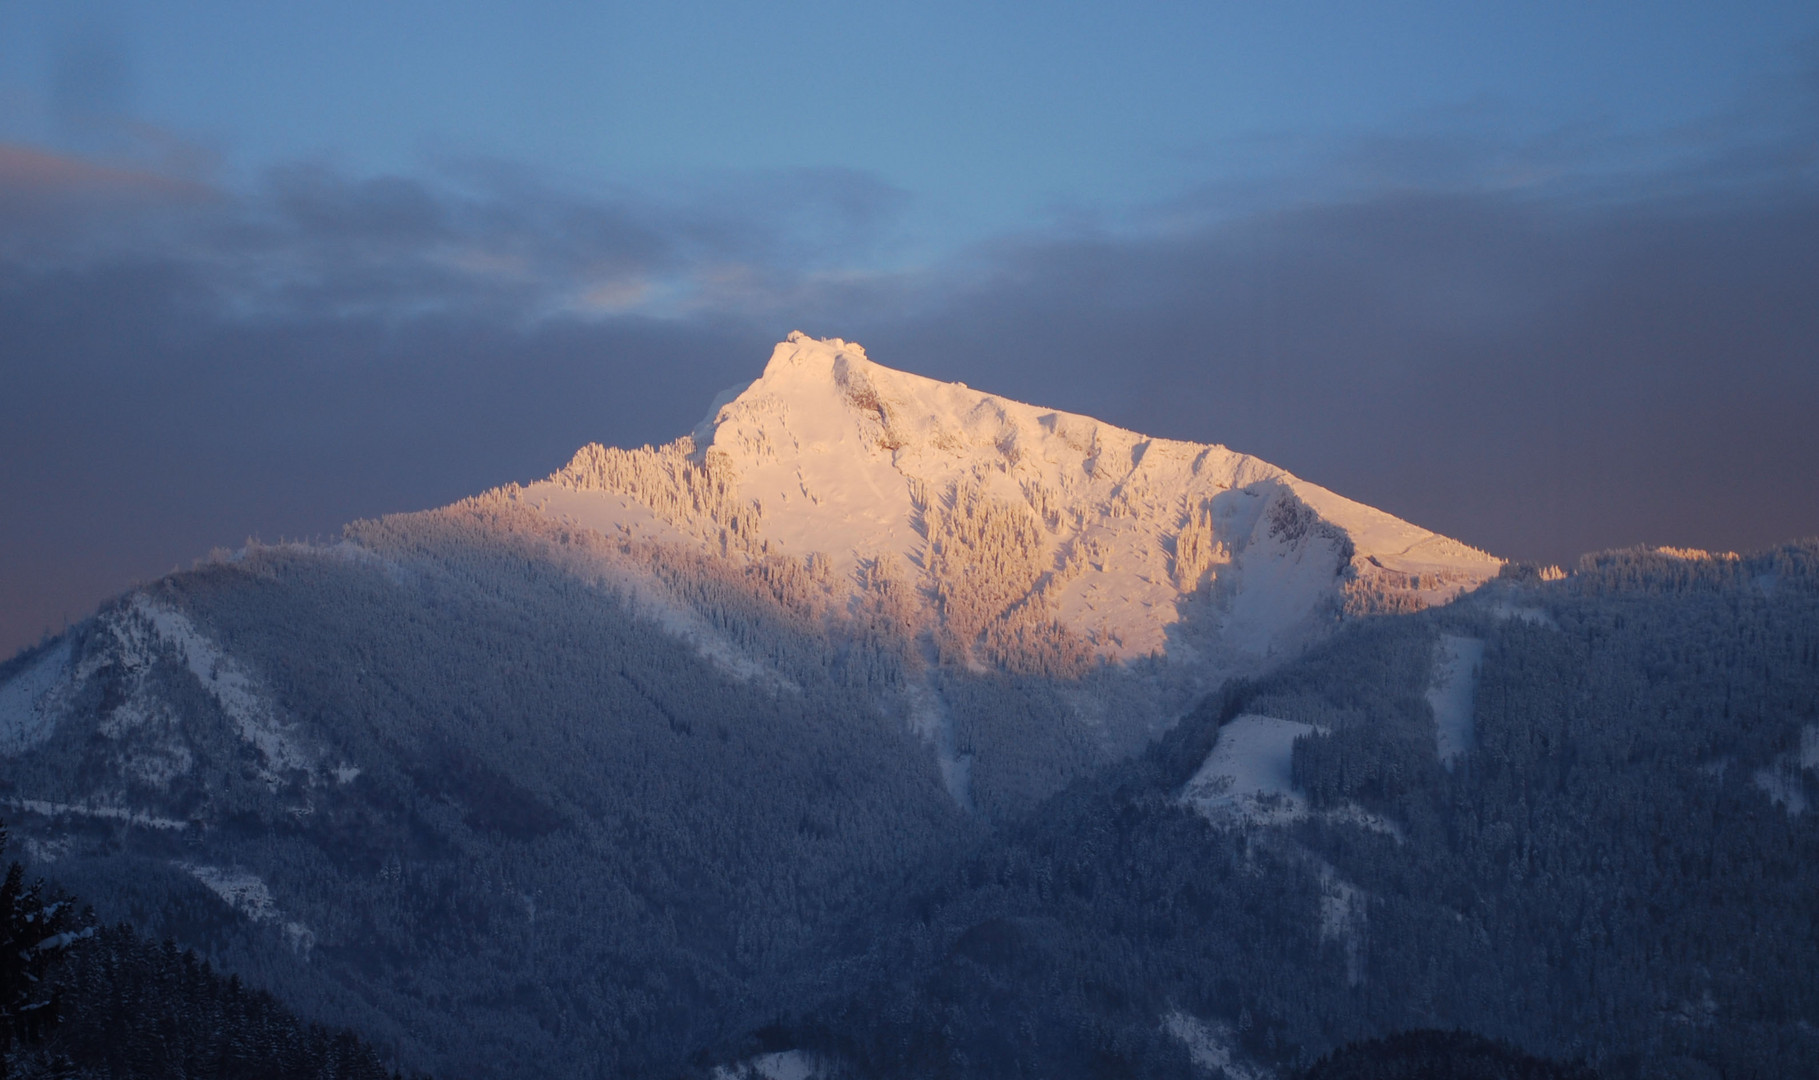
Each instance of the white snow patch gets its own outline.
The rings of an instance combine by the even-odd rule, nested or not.
[[[715,1080],[814,1080],[825,1071],[824,1066],[814,1057],[802,1051],[790,1050],[757,1056],[734,1065],[717,1067],[714,1071]]]
[[[282,928],[287,943],[293,952],[307,960],[316,942],[316,936],[310,928],[300,922],[286,921]]]
[[[1211,820],[1221,820],[1233,815],[1258,823],[1281,823],[1306,815],[1306,800],[1292,785],[1292,755],[1294,739],[1318,730],[1314,725],[1254,714],[1243,714],[1221,726],[1212,752],[1183,790],[1181,798]]]
[[[222,868],[198,864],[180,863],[179,867],[190,874],[224,901],[232,908],[254,923],[277,920],[279,912],[268,888],[260,877],[247,871]]]
[[[185,614],[158,604],[142,593],[133,597],[134,610],[150,623],[160,640],[176,649],[196,677],[226,713],[243,740],[255,747],[267,763],[262,777],[273,789],[282,782],[282,773],[295,769],[310,772],[316,764],[312,756],[296,743],[279,711],[260,689],[251,673],[203,634]]]
[[[73,846],[67,837],[44,839],[28,837],[23,840],[23,847],[29,862],[40,865],[54,862],[68,854]]]
[[[651,620],[662,632],[682,642],[726,674],[743,682],[756,682],[786,691],[801,692],[798,683],[744,652],[709,620],[687,604],[670,596],[662,583],[638,566],[616,555],[606,554],[591,569],[600,576],[595,583],[617,595],[638,616]],[[521,489],[513,498],[537,508],[559,522],[607,535],[636,536],[646,540],[654,538],[677,544],[693,543],[688,537],[625,496],[597,490],[573,490],[545,480]],[[617,514],[622,510],[643,525],[629,529]]]
[[[1753,783],[1775,803],[1782,806],[1791,816],[1799,816],[1807,810],[1809,805],[1805,789],[1806,783],[1804,773],[1819,769],[1819,724],[1806,724],[1801,728],[1799,748],[1780,755],[1766,767],[1758,770],[1753,774]]]
[[[342,764],[334,767],[331,771],[337,783],[344,785],[351,782],[359,776],[362,770],[358,767],[348,764]]]
[[[253,923],[277,923],[292,951],[307,958],[317,940],[313,931],[303,923],[284,919],[267,886],[256,874],[240,869],[231,869],[191,863],[177,863],[179,867],[191,875],[235,910]]]
[[[67,681],[70,657],[70,640],[66,637],[49,648],[30,665],[0,686],[0,756],[16,756],[47,740],[54,731],[61,712],[58,687]]]
[[[1337,941],[1345,952],[1348,985],[1358,986],[1363,980],[1363,942],[1367,921],[1368,894],[1356,886],[1342,879],[1331,866],[1321,863],[1320,937],[1324,941]]]
[[[906,688],[909,722],[912,730],[929,742],[936,754],[938,767],[945,787],[957,806],[970,812],[973,808],[970,796],[970,775],[972,756],[956,754],[952,715],[944,698],[925,678],[910,683]]]
[[[1234,1048],[1236,1040],[1229,1025],[1219,1022],[1208,1023],[1177,1009],[1163,1016],[1163,1029],[1187,1048],[1191,1060],[1198,1069],[1214,1077],[1222,1077],[1231,1080],[1269,1080],[1274,1075],[1271,1070],[1246,1060]]]
[[[1084,416],[1062,413],[877,365],[854,343],[795,334],[777,346],[760,379],[717,401],[692,434],[663,449],[617,452],[619,464],[585,484],[562,472],[511,496],[554,517],[619,537],[687,546],[729,559],[781,554],[826,556],[834,581],[859,582],[865,561],[885,556],[921,571],[913,586],[933,597],[948,560],[934,558],[932,522],[956,488],[1033,515],[1040,525],[1019,550],[987,554],[1041,569],[1024,612],[1038,628],[1052,618],[1097,656],[1121,662],[1157,655],[1194,663],[1214,654],[1248,666],[1328,625],[1342,602],[1342,546],[1386,573],[1382,587],[1422,604],[1441,602],[1496,575],[1502,561],[1219,446],[1150,438]],[[1297,499],[1330,526],[1304,544],[1270,536],[1260,510],[1271,500]],[[662,487],[683,456],[693,465],[687,489]],[[1191,534],[1189,565],[1175,566],[1180,539]],[[730,512],[743,521],[733,538],[721,523]],[[1178,627],[1189,614],[1205,625]],[[1228,605],[1222,618],[1206,605]]]
[[[1753,777],[1754,784],[1767,795],[1771,801],[1783,807],[1790,816],[1800,816],[1808,807],[1803,782],[1798,774],[1787,769],[1782,762],[1776,765],[1758,770]]]
[[[1265,655],[1277,644],[1288,639],[1339,594],[1339,551],[1333,538],[1316,534],[1290,539],[1271,534],[1269,513],[1260,514],[1237,562],[1234,591],[1220,631],[1235,647],[1254,655]],[[1287,491],[1282,491],[1270,501],[1292,498]]]
[[[793,680],[744,654],[693,610],[668,600],[658,593],[654,584],[640,583],[626,592],[635,611],[656,623],[666,633],[688,644],[702,657],[729,675],[742,681],[764,683],[783,689],[800,692],[800,687]]]
[[[514,495],[517,501],[537,509],[552,518],[611,537],[658,540],[678,544],[693,542],[688,535],[660,518],[648,508],[628,495],[596,489],[579,490],[546,480],[526,485]]]
[[[181,830],[189,827],[186,822],[154,816],[141,811],[112,806],[88,804],[84,805],[59,803],[29,799],[7,799],[5,804],[43,817],[74,816],[121,821],[131,825],[167,830]]]
[[[1482,640],[1451,635],[1441,635],[1439,658],[1427,698],[1435,716],[1437,753],[1441,762],[1450,770],[1455,759],[1469,750],[1474,742],[1473,700],[1485,645]]]
[[[325,546],[308,544],[298,545],[295,549],[301,553],[338,560],[376,569],[394,585],[405,585],[410,583],[414,576],[402,565],[350,540],[344,539]]]

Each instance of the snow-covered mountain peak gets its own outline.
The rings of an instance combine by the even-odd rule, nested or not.
[[[733,560],[784,558],[819,560],[833,591],[858,604],[880,574],[902,577],[923,621],[972,664],[1019,666],[1038,653],[1044,667],[1148,655],[1263,654],[1314,632],[1346,610],[1407,609],[1443,601],[1497,573],[1500,560],[1294,477],[1277,467],[1221,446],[1151,438],[1091,418],[1034,406],[876,364],[856,344],[797,333],[778,344],[759,379],[722,397],[690,438],[638,451],[585,447],[565,470],[514,495],[573,523],[640,541],[696,545]]]
[[[1022,410],[1030,421],[1041,411],[1001,399],[957,383],[947,383],[878,365],[868,358],[862,346],[836,339],[819,340],[796,332],[776,347],[762,377],[718,404],[696,436],[700,450],[721,450],[725,465],[759,467],[787,452],[828,453],[840,450],[872,457],[890,457],[931,448],[968,465],[995,465],[1013,446],[1016,425],[1009,410]]]

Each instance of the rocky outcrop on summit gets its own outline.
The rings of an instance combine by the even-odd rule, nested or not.
[[[1501,560],[1305,482],[1261,460],[1217,446],[1146,437],[1087,417],[1033,406],[880,366],[856,344],[795,334],[778,346],[759,380],[720,399],[693,433],[662,447],[625,450],[589,445],[550,479],[503,493],[565,523],[623,537],[693,546],[735,561],[778,556],[824,561],[838,601],[857,607],[880,578],[901,582],[913,606],[910,617],[941,657],[973,668],[1067,674],[1098,660],[1130,662],[1146,656],[1229,668],[1300,645],[1346,614],[1412,610],[1444,602],[1496,575]]]

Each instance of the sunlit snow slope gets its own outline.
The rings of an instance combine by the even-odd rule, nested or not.
[[[855,605],[881,582],[899,583],[940,655],[971,665],[1063,675],[1097,658],[1122,661],[1150,655],[1182,660],[1260,657],[1300,641],[1345,613],[1416,609],[1449,599],[1497,574],[1501,560],[1294,477],[1275,466],[1219,446],[1150,438],[1086,417],[1033,406],[877,365],[856,344],[795,334],[778,345],[759,380],[723,396],[693,433],[658,449],[620,450],[590,444],[552,478],[505,493],[562,521],[622,538],[687,544],[737,560],[779,555],[816,559]]]

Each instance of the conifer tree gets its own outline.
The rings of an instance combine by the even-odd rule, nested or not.
[[[59,1020],[59,992],[48,971],[54,957],[72,944],[92,935],[92,929],[79,926],[72,902],[62,896],[49,895],[42,880],[26,885],[22,865],[12,862],[0,887],[0,1080],[9,1075],[8,1061],[14,1046],[38,1043]],[[6,826],[0,821],[0,850],[5,850]]]

